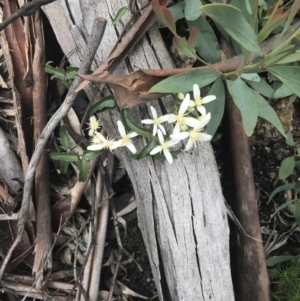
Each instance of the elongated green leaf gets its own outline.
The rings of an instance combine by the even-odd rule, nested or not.
[[[260,55],[262,54],[255,34],[253,30],[242,14],[241,11],[233,6],[226,4],[209,4],[201,7],[200,10],[213,19],[213,21],[223,27],[226,32],[237,42],[243,47],[248,50],[256,54]]]
[[[183,54],[190,58],[191,58],[195,59],[196,57],[194,53],[190,50],[188,46],[187,41],[182,38],[178,36],[174,36],[173,39],[173,43],[176,49]]]
[[[300,59],[300,50],[295,51],[297,52],[292,53],[281,60],[278,61],[277,64],[286,64],[299,61]]]
[[[286,97],[294,94],[294,92],[289,89],[285,84],[283,84],[274,92],[273,97],[273,98],[277,99],[280,98],[284,98]]]
[[[216,96],[216,100],[210,102],[204,105],[206,109],[207,112],[211,112],[211,119],[208,124],[206,128],[206,132],[211,135],[214,136],[215,133],[220,124],[223,117],[225,104],[225,91],[223,82],[221,78],[218,78],[214,83],[211,88],[208,94],[209,95],[214,95]]]
[[[77,162],[79,159],[78,155],[74,153],[50,153],[50,158],[54,160],[59,160],[69,162]]]
[[[286,135],[281,122],[278,116],[275,111],[263,97],[255,91],[253,91],[255,101],[257,109],[258,115],[260,117],[266,120],[275,126],[278,131],[285,137],[286,137]]]
[[[199,18],[202,12],[199,9],[201,5],[202,7],[202,2],[199,0],[186,0],[185,3],[185,8],[184,12],[185,16],[185,19],[189,21],[193,21]]]
[[[155,142],[155,137],[153,137],[153,139],[152,137],[146,146],[145,146],[139,154],[132,156],[134,159],[140,160],[146,156],[150,154],[150,153],[154,147],[156,143]]]
[[[299,193],[300,189],[300,182],[296,182],[295,185],[294,192],[295,190],[295,194],[298,198],[297,194]]]
[[[120,20],[123,16],[129,9],[129,7],[127,6],[120,8],[117,13],[114,19],[113,20],[112,25],[114,25],[120,21]]]
[[[269,257],[270,258],[266,259],[266,265],[269,267],[273,267],[278,264],[284,262],[291,260],[295,257],[291,255],[281,255],[277,256]]]
[[[290,156],[290,157],[285,158],[281,163],[279,171],[279,179],[285,179],[289,176],[290,176],[293,171],[295,167],[295,158],[294,156]]]
[[[90,163],[88,161],[81,159],[80,159],[77,164],[78,165],[79,173],[79,181],[81,182],[85,182],[87,178],[88,173],[90,168]]]
[[[181,2],[179,2],[174,5],[168,8],[172,15],[175,21],[175,22],[183,18],[184,18],[184,13],[183,13],[185,5],[185,3]],[[158,27],[165,27],[165,26],[161,19],[157,19]]]
[[[68,170],[70,163],[71,162],[61,161],[60,162],[61,166],[60,167],[60,173],[62,174],[66,174]]]
[[[69,149],[70,149],[72,144],[69,136],[66,129],[65,125],[64,125],[59,128],[59,132],[61,144],[63,149],[67,151]]]
[[[286,143],[291,146],[294,146],[294,140],[293,136],[291,132],[288,132],[286,135]]]
[[[112,109],[115,105],[115,101],[113,97],[114,96],[108,95],[110,96],[103,97],[100,101],[93,105],[89,108],[88,113],[90,115],[92,115],[99,111],[104,111],[110,109]]]
[[[90,161],[101,154],[102,153],[108,150],[104,149],[101,149],[103,150],[95,151],[91,151],[87,150],[83,152],[83,159],[87,161]]]
[[[53,75],[54,76],[50,78],[54,79],[52,78],[57,78],[63,80],[65,79],[65,70],[61,68],[50,66],[52,65],[46,64],[45,67],[45,71],[48,73]]]
[[[291,206],[291,210],[293,214],[298,225],[299,227],[300,223],[300,200],[295,200],[295,201]]]
[[[279,212],[284,209],[293,204],[294,200],[289,200],[291,201],[288,201],[284,203],[276,209],[274,213],[272,214],[271,218],[272,218]]]
[[[188,48],[189,48],[193,53],[198,39],[198,35],[196,29],[194,28],[193,27],[190,31],[190,33],[187,43]]]
[[[274,91],[272,87],[262,78],[261,77],[259,82],[258,82],[247,80],[245,80],[252,88],[264,96],[269,97],[267,98],[272,98],[274,93]]]
[[[234,102],[240,111],[242,116],[242,120],[245,132],[248,137],[252,135],[257,122],[258,116],[258,112],[256,104],[254,91],[247,86],[239,77],[234,82],[227,80],[228,89],[232,97]]]
[[[300,6],[300,0],[294,0],[293,4],[291,8],[286,22],[284,26],[284,28],[281,34],[281,36],[288,30],[297,13],[299,12]]]
[[[158,92],[163,93],[176,93],[183,92],[183,93],[192,91],[193,84],[198,84],[200,88],[205,86],[213,82],[221,75],[214,70],[210,69],[198,69],[187,73],[172,76],[162,81],[155,85],[150,89],[150,93]]]
[[[242,75],[241,73],[241,78],[251,81],[258,82],[260,82],[260,76],[256,73],[243,73]]]
[[[195,48],[199,55],[206,61],[212,64],[212,63],[216,63],[220,61],[221,59],[219,42],[213,30],[208,22],[202,17],[201,17],[195,21],[189,21],[187,22],[190,29],[195,28],[197,32],[198,36],[197,42]]]
[[[295,183],[289,183],[287,184],[286,184],[276,188],[271,194],[268,200],[268,203],[272,200],[275,195],[283,191],[290,189],[294,189],[295,187]]]
[[[299,170],[300,170],[300,160],[297,160],[295,163],[295,167]]]
[[[130,110],[122,108],[124,109],[121,109],[121,116],[126,129],[127,128],[128,128],[137,133],[139,133],[137,134],[146,138],[150,138],[152,134],[152,132],[151,131],[141,127],[137,125],[130,120],[129,113],[129,111]]]
[[[300,97],[300,67],[288,66],[275,66],[267,69],[270,73],[278,78],[292,91],[299,97]]]

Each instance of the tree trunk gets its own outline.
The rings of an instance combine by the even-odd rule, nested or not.
[[[137,209],[139,224],[146,246],[157,290],[160,300],[167,300],[166,296],[170,295],[172,301],[180,300],[185,301],[198,300],[213,301],[234,301],[234,296],[231,278],[229,255],[229,231],[225,206],[221,189],[218,171],[212,149],[209,143],[200,143],[193,151],[180,154],[172,165],[165,161],[157,161],[147,157],[139,161],[133,160],[126,149],[116,150],[115,154],[123,163],[132,182],[137,202]],[[87,35],[91,28],[95,17],[105,17],[108,21],[107,28],[95,59],[95,67],[100,65],[107,57],[123,27],[130,18],[129,11],[115,27],[111,25],[111,21],[121,7],[129,5],[123,0],[110,1],[74,0],[69,2],[69,8],[64,1],[59,0],[43,8],[51,24],[62,49],[69,59],[72,66],[79,66]],[[122,63],[115,72],[119,74],[127,74],[138,67],[146,69],[173,68],[174,66],[158,30],[155,24],[146,35],[130,53],[127,61]],[[120,119],[118,110],[103,113],[101,118],[105,129],[109,135],[116,135],[116,121]],[[154,101],[150,103],[160,114],[162,106],[168,113],[173,105],[173,99],[169,96],[160,101]],[[131,119],[139,124],[141,117],[148,114],[149,104],[131,109]],[[137,149],[141,150],[145,145],[144,139],[139,139]],[[163,283],[166,278],[167,288]]]

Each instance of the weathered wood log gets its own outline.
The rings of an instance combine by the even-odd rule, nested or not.
[[[191,152],[181,153],[171,166],[165,161],[156,161],[149,157],[143,159],[139,161],[133,160],[126,149],[116,150],[115,154],[122,161],[131,180],[135,193],[139,224],[146,246],[157,290],[160,300],[166,300],[165,290],[168,290],[172,301],[182,300],[229,301],[234,300],[229,257],[229,231],[225,206],[221,189],[218,171],[212,149],[209,143],[201,143]],[[81,59],[87,35],[91,28],[94,18],[100,16],[110,20],[121,7],[128,5],[124,0],[111,1],[73,0],[67,8],[64,1],[59,0],[43,8],[52,26],[58,40],[65,54],[75,50],[72,55],[68,55],[71,65],[78,66]],[[127,74],[137,67],[146,69],[153,68],[170,68],[174,66],[157,28],[155,24],[148,32],[148,36],[142,39],[128,57],[127,63],[123,62],[115,72],[119,74]],[[95,66],[104,61],[115,42],[119,33],[130,17],[126,14],[121,22],[114,27],[109,20],[103,40],[95,58]],[[109,135],[116,135],[116,121],[120,119],[118,111],[114,110],[101,116],[104,127]],[[172,97],[165,97],[161,102],[155,101],[150,103],[160,114],[162,107],[170,113],[173,103]],[[147,114],[149,104],[131,109],[131,116],[134,122],[140,122],[141,117]],[[146,145],[144,139],[138,139],[138,151]],[[161,278],[166,278],[167,287],[163,287]]]

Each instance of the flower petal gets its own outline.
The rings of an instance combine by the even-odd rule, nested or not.
[[[194,84],[193,87],[193,96],[195,100],[201,96],[201,94],[199,86],[196,84]]]
[[[195,107],[195,101],[190,101],[189,106],[190,107]]]
[[[123,141],[121,138],[120,140],[113,142],[112,141],[112,145],[109,147],[111,151],[112,150],[113,150],[117,148],[122,146],[123,142]]]
[[[122,137],[126,135],[126,133],[125,128],[121,121],[119,121],[117,122],[118,128],[118,130],[121,136]]]
[[[202,106],[198,106],[197,109],[201,114],[201,115],[205,116],[206,114],[206,108],[205,107],[201,105]]]
[[[189,137],[190,136],[190,132],[183,132],[179,133],[170,135],[171,138],[174,139],[179,140],[183,140]]]
[[[146,120],[142,120],[141,123],[146,124],[154,124],[154,120],[150,119],[144,119]]]
[[[106,139],[101,133],[97,132],[94,134],[103,142],[107,141],[106,140]]]
[[[197,128],[201,126],[201,122],[203,122],[198,120],[198,119],[191,117],[184,117],[184,120],[185,124],[189,126],[194,128],[197,127]]]
[[[208,134],[204,133],[200,133],[200,140],[203,141],[210,141],[212,138],[212,136]]]
[[[206,126],[210,120],[211,118],[211,113],[208,113],[200,122],[199,120],[200,124],[199,125],[194,127],[194,128],[199,129],[200,129]]]
[[[94,130],[92,129],[90,129],[88,133],[89,136],[92,137],[94,133]]]
[[[87,147],[87,150],[90,150],[95,151],[100,150],[104,148],[104,145],[102,144],[94,144],[96,145],[91,145]]]
[[[128,138],[133,138],[139,135],[137,134],[139,133],[133,132],[132,132],[128,134],[127,135]]]
[[[157,153],[162,151],[162,147],[160,146],[156,146],[150,153],[150,155],[153,155]]]
[[[170,139],[172,140],[168,141],[167,145],[170,147],[171,147],[179,143],[181,141],[178,139]]]
[[[153,130],[153,136],[155,136],[157,132],[158,128],[159,127],[155,124],[154,123]]]
[[[150,106],[151,111],[153,118],[153,119],[157,119],[157,113],[154,107],[152,106]]]
[[[166,131],[164,127],[165,126],[163,126],[160,124],[158,124],[158,126],[161,131],[164,135],[166,135]]]
[[[193,146],[194,143],[191,137],[190,138],[187,143],[185,147],[185,151],[186,151],[190,150]]]
[[[131,152],[135,154],[137,152],[135,147],[132,143],[128,143],[126,146]]]
[[[190,95],[188,94],[187,93],[179,109],[178,114],[179,115],[183,115],[187,110],[189,106],[190,102]]]
[[[162,133],[158,128],[158,137],[160,144],[163,144],[164,142],[164,138]]]
[[[164,115],[160,117],[159,118],[160,122],[162,123],[168,121],[169,117],[169,114],[165,115]]]
[[[202,103],[208,103],[216,99],[216,96],[212,95],[207,95],[209,96],[204,96],[206,97],[202,98]]]
[[[163,151],[166,158],[169,163],[172,164],[173,162],[173,158],[169,150],[165,149]]]
[[[168,117],[168,123],[171,123],[176,121],[176,115],[174,114],[169,114]]]

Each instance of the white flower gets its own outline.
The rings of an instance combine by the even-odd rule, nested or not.
[[[141,121],[142,123],[147,124],[153,124],[153,136],[155,136],[159,127],[160,131],[161,130],[164,135],[166,134],[165,128],[160,124],[168,120],[168,115],[160,116],[162,117],[157,117],[157,113],[154,107],[150,106],[151,111],[152,113],[153,119],[146,119]]]
[[[176,129],[175,128],[173,133],[170,137],[173,139],[179,140],[183,140],[189,137],[189,139],[185,147],[185,151],[189,150],[195,145],[197,141],[210,141],[212,137],[212,136],[202,132],[203,128],[209,121],[211,117],[211,113],[208,113],[203,119],[201,122],[201,126],[193,128],[191,131],[187,132],[180,132]]]
[[[139,135],[135,132],[132,132],[128,134],[126,134],[125,128],[121,121],[119,121],[117,122],[118,128],[118,130],[122,138],[122,139],[118,141],[120,141],[122,142],[121,146],[126,146],[132,153],[136,153],[136,149],[132,142],[131,138],[138,136]]]
[[[91,116],[88,123],[87,122],[89,130],[88,136],[93,136],[96,131],[101,127],[101,123],[99,119],[98,121],[95,116]]]
[[[113,150],[121,146],[122,142],[122,140],[116,141],[112,138],[106,138],[100,133],[96,132],[94,135],[93,139],[92,137],[92,142],[93,144],[87,147],[88,150],[97,151],[97,150],[106,149]]]
[[[187,93],[179,108],[177,115],[173,114],[169,114],[168,122],[176,122],[175,128],[178,133],[181,130],[186,130],[187,126],[194,127],[198,127],[201,125],[199,120],[195,118],[191,117],[186,117],[187,113],[186,112],[188,109],[190,102],[190,95],[188,94]]]
[[[173,158],[169,150],[169,148],[173,146],[179,142],[181,140],[177,140],[173,139],[166,142],[165,143],[164,138],[162,133],[159,129],[158,132],[158,137],[160,144],[160,146],[156,146],[150,153],[150,155],[153,155],[163,151],[164,155],[169,163],[173,163]]]
[[[216,96],[212,95],[205,96],[204,98],[201,98],[201,93],[198,85],[194,83],[193,88],[193,93],[194,101],[190,101],[189,107],[196,107],[199,112],[203,115],[206,115],[206,110],[203,104],[208,103],[216,99]]]

